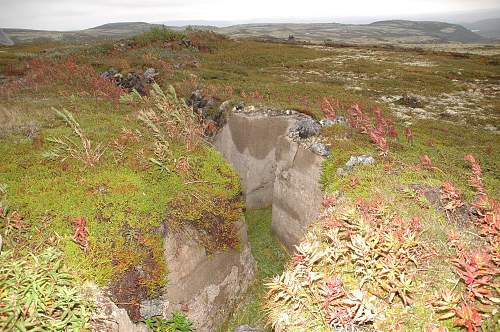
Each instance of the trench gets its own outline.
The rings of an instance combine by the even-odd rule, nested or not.
[[[233,331],[236,326],[249,325],[264,331],[270,331],[266,324],[263,306],[266,290],[264,285],[266,280],[282,272],[291,252],[303,236],[309,224],[317,218],[323,196],[319,181],[321,175],[323,158],[317,155],[288,137],[288,132],[303,116],[299,114],[287,114],[264,111],[263,112],[233,113],[229,116],[226,123],[214,139],[214,146],[234,168],[241,180],[242,192],[246,202],[246,211],[245,216],[251,250],[257,264],[257,272],[254,280],[239,302],[230,318],[219,331]]]

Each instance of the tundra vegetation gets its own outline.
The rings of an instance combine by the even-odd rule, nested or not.
[[[319,119],[343,116],[349,121],[322,129],[321,138],[333,152],[323,164],[322,185],[325,191],[325,211],[289,260],[278,243],[270,238],[267,211],[247,212],[250,238],[259,268],[258,279],[225,328],[247,323],[266,330],[275,325],[286,331],[345,329],[455,331],[493,331],[499,329],[499,231],[500,147],[498,140],[500,109],[500,57],[496,55],[469,55],[421,50],[374,47],[309,46],[228,39],[212,32],[190,30],[180,33],[159,29],[119,42],[25,44],[0,48],[0,251],[0,329],[30,327],[38,314],[54,330],[91,327],[94,305],[78,295],[80,287],[87,280],[114,291],[130,278],[132,269],[140,265],[143,272],[119,301],[133,314],[140,300],[153,297],[168,280],[168,268],[163,259],[162,230],[190,225],[203,234],[199,239],[209,252],[239,247],[234,224],[243,215],[239,181],[234,171],[205,140],[207,125],[184,101],[196,88],[219,103],[227,100],[272,108],[295,109]],[[124,75],[153,67],[160,73],[146,87],[147,95],[127,91],[99,75],[112,67]],[[375,156],[375,164],[356,166],[349,175],[339,176],[336,170],[357,154]],[[179,315],[145,322],[160,331],[175,323],[188,331],[192,326]],[[23,286],[31,283],[22,271],[32,270],[41,287],[32,297]],[[405,103],[404,95],[417,95],[418,104]],[[19,285],[12,294],[12,281]]]

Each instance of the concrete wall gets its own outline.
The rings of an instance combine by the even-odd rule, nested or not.
[[[165,248],[164,253],[168,269],[168,283],[161,297],[153,300],[142,302],[140,310],[143,317],[160,315],[164,317],[170,317],[172,312],[181,311],[195,324],[196,332],[207,332],[216,331],[232,312],[240,298],[254,278],[256,266],[247,237],[247,230],[245,221],[238,222],[240,237],[240,248],[228,250],[209,255],[201,245],[195,240],[197,235],[195,230],[186,229],[181,233],[168,232],[165,239]]]
[[[286,134],[288,130],[298,119],[293,116],[271,116],[258,112],[251,113],[236,113],[229,116],[226,124],[217,135],[214,141],[214,146],[236,170],[241,179],[242,189],[246,199],[246,205],[248,209],[254,209],[270,206],[272,202],[276,163],[275,156],[275,148],[279,137]]]
[[[310,223],[314,222],[317,218],[320,212],[323,195],[320,184],[320,179],[322,172],[321,165],[324,159],[286,137],[281,137],[278,141],[276,152],[277,167],[276,168],[276,179],[274,183],[274,187],[272,213],[272,227],[273,231],[283,244],[292,252],[295,245],[298,245]]]
[[[316,220],[319,214],[323,195],[319,181],[322,172],[321,164],[324,159],[302,146],[288,138],[288,131],[303,115],[286,115],[270,116],[260,112],[251,113],[234,113],[229,116],[226,126],[222,129],[215,139],[215,146],[235,169],[241,178],[243,192],[246,197],[246,205],[248,209],[260,208],[272,205],[272,225],[273,231],[283,244],[291,251],[300,241],[308,225]]]

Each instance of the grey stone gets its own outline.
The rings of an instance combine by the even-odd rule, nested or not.
[[[330,127],[337,124],[343,124],[343,125],[347,123],[345,117],[341,116],[337,116],[334,120],[330,119],[324,119],[320,120],[320,125],[325,128],[328,127]]]
[[[127,78],[121,80],[118,85],[123,88],[129,91],[130,92],[134,90],[135,90],[140,94],[145,96],[146,92],[142,78],[137,74],[138,73],[133,72],[127,75]]]
[[[351,157],[348,162],[347,162],[345,167],[349,170],[351,170],[354,166],[362,164],[363,165],[367,165],[375,163],[375,159],[371,156],[361,155],[359,156],[351,156]]]
[[[310,148],[312,152],[321,156],[325,156],[325,157],[330,155],[330,151],[328,147],[325,144],[321,143],[313,143]]]
[[[140,311],[141,317],[150,317],[161,316],[163,312],[164,301],[161,299],[152,299],[154,300],[150,300],[142,301],[140,304]]]
[[[159,75],[159,73],[153,68],[147,68],[144,72],[144,74],[143,75],[147,83],[154,83],[155,81],[155,77]]]
[[[321,125],[316,121],[309,117],[301,120],[297,122],[297,124],[293,127],[291,131],[297,133],[300,138],[308,138],[312,136],[315,136],[319,134],[321,129]]]
[[[234,331],[232,332],[263,332],[259,329],[255,328],[248,325],[243,325],[236,327]]]

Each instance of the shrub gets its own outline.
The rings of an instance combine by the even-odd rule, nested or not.
[[[167,42],[178,41],[186,38],[186,34],[182,32],[176,31],[163,27],[155,27],[147,31],[134,37],[132,40],[140,46],[145,46],[153,43],[160,42]]]

